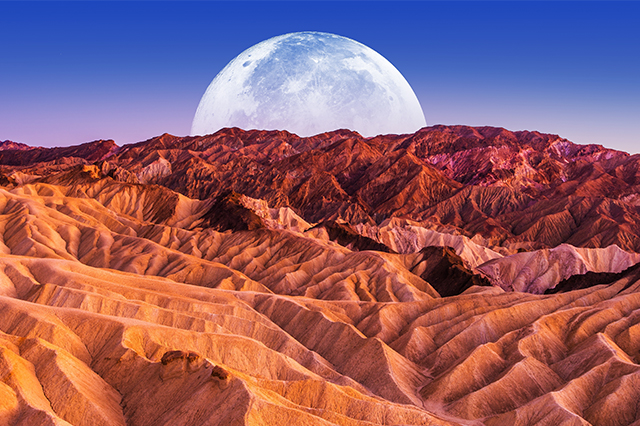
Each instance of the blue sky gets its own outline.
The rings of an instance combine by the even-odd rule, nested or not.
[[[514,130],[534,130],[561,135],[577,143],[596,143],[634,153],[640,152],[640,2],[505,2],[424,2],[344,1],[230,2],[0,2],[0,139],[45,146],[63,146],[109,137],[122,144],[144,140],[164,132],[187,136],[200,98],[215,75],[241,51],[265,39],[293,31],[325,31],[352,38],[383,54],[405,76],[420,100],[428,124],[492,125]]]

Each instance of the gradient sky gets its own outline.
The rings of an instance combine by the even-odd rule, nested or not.
[[[144,140],[163,133],[187,135],[200,98],[215,75],[241,51],[267,38],[294,31],[323,31],[355,39],[382,54],[405,76],[420,100],[428,125],[441,124],[487,125],[557,134],[580,144],[594,143],[634,153],[640,152],[640,2],[480,2],[386,2],[382,1],[274,2],[0,2],[0,139],[44,146],[65,146],[98,139],[114,139],[119,145]]]

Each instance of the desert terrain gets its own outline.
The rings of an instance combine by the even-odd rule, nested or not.
[[[290,425],[488,425],[640,426],[640,157],[594,145],[579,145],[556,135],[488,127],[433,126],[411,134],[365,138],[346,129],[304,138],[282,131],[244,131],[233,127],[199,138],[164,135],[123,147],[108,139],[64,148],[40,148],[9,141],[0,142],[0,425]]]

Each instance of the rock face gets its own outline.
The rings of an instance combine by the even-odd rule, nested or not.
[[[5,150],[25,150],[34,149],[28,145],[20,143],[13,142],[9,140],[4,140],[6,141],[0,141],[0,151]]]
[[[564,244],[553,248],[520,253],[489,261],[479,266],[477,270],[490,278],[492,282],[506,290],[524,291],[539,294],[555,287],[558,283],[571,277],[585,274],[589,272],[602,273],[618,273],[640,262],[640,254],[626,252],[615,246],[610,246],[604,249],[596,249],[578,248]]]
[[[225,129],[211,136],[178,138],[167,134],[136,144],[119,147],[110,140],[66,148],[32,148],[5,142],[0,147],[0,424],[15,425],[579,425],[640,425],[640,157],[595,146],[579,146],[557,136],[490,128],[435,126],[410,135],[365,138],[344,130],[303,139],[288,133]]]

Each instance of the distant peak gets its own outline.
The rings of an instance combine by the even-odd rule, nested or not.
[[[17,142],[15,142],[8,140],[4,140],[6,141],[0,141],[0,151],[7,150],[27,150],[34,149],[34,147],[29,146],[29,145]]]

